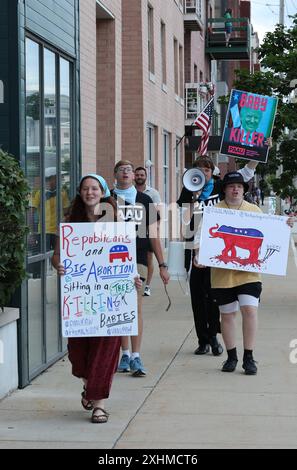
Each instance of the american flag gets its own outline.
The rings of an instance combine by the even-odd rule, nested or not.
[[[199,156],[202,156],[206,154],[208,145],[212,117],[214,106],[214,98],[211,98],[211,99],[206,105],[199,115],[197,117],[194,123],[197,127],[203,131],[203,133],[201,137],[201,142],[198,151]]]

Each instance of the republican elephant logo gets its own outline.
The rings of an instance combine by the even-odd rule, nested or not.
[[[224,242],[225,246],[220,255],[216,256],[215,258],[222,261],[226,264],[230,262],[238,263],[243,266],[250,265],[260,266],[260,264],[264,261],[259,259],[261,247],[263,242],[264,236],[262,232],[253,228],[240,228],[223,225],[219,226],[217,223],[214,227],[209,228],[209,233],[212,238],[221,238]],[[246,258],[240,258],[237,254],[236,248],[246,249],[250,255]]]
[[[113,261],[118,259],[122,261],[123,263],[127,261],[132,261],[132,257],[129,256],[129,252],[127,246],[123,245],[115,245],[110,249],[109,256],[109,262],[112,263],[113,263]]]

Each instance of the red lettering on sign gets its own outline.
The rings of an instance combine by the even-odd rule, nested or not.
[[[63,225],[62,228],[62,246],[64,251],[66,249],[67,256],[69,257],[73,257],[76,255],[71,255],[70,252],[69,247],[70,249],[70,242],[68,238],[70,237],[73,232],[73,228],[69,225]]]

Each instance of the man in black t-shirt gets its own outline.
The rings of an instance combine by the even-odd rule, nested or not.
[[[198,259],[200,232],[200,225],[204,207],[217,204],[223,198],[222,185],[221,179],[212,177],[215,167],[211,159],[206,156],[202,156],[193,162],[193,167],[197,167],[204,173],[206,181],[205,185],[199,193],[194,193],[188,190],[184,186],[177,202],[178,206],[190,209],[190,222],[187,228],[189,229],[184,237],[186,241],[185,260],[185,267],[188,272],[191,266],[190,283],[191,300],[195,326],[198,342],[198,348],[193,352],[197,355],[207,354],[210,349],[215,357],[223,353],[223,349],[216,336],[220,331],[220,315],[218,307],[212,298],[210,279],[210,268],[202,265],[198,264]],[[242,175],[245,181],[249,181],[253,176],[258,162],[250,161],[242,169],[238,170]]]
[[[168,283],[170,277],[164,259],[160,241],[158,236],[157,225],[158,215],[153,202],[150,197],[143,193],[137,191],[133,184],[134,178],[134,168],[132,163],[127,160],[121,160],[116,165],[114,169],[114,174],[116,181],[116,187],[111,192],[117,201],[118,209],[118,221],[132,221],[137,223],[136,253],[138,273],[143,282],[143,289],[147,276],[147,254],[150,247],[151,246],[159,264],[160,272],[160,276],[164,284]],[[129,337],[122,337],[122,355],[118,370],[121,372],[127,372],[131,370],[132,374],[137,377],[146,375],[140,356],[140,351],[143,329],[142,306],[142,298],[143,290],[138,291],[138,336],[131,336],[132,354],[130,357],[129,344]]]
[[[213,172],[215,167],[211,159],[207,157],[202,157],[194,162],[193,167],[197,167],[204,173],[206,181],[202,191],[198,193],[193,193],[184,187],[177,202],[178,205],[182,207],[189,205],[191,218],[188,227],[188,233],[185,234],[186,245],[185,256],[185,267],[188,272],[191,265],[190,284],[191,301],[196,332],[198,340],[198,348],[194,350],[196,355],[200,355],[208,353],[211,345],[213,355],[217,356],[223,353],[223,348],[217,339],[217,335],[220,331],[220,316],[218,308],[211,298],[210,273],[210,268],[198,264],[195,247],[196,247],[195,240],[198,236],[199,228],[204,207],[210,205],[214,205],[220,201],[222,195],[221,180],[213,178]]]

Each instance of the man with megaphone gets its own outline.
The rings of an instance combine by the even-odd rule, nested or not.
[[[192,169],[186,171],[183,177],[183,182],[184,186],[178,199],[177,204],[184,209],[188,210],[190,223],[185,226],[185,230],[184,237],[186,241],[185,258],[185,267],[188,273],[191,267],[190,282],[191,301],[196,332],[198,340],[198,348],[193,352],[197,355],[202,355],[208,353],[211,347],[212,355],[217,356],[223,354],[223,348],[217,339],[217,335],[220,331],[220,315],[219,310],[211,297],[210,268],[197,264],[198,257],[201,220],[203,212],[205,206],[217,204],[224,197],[222,189],[222,183],[219,177],[214,176],[215,166],[211,159],[207,156],[203,156],[194,161]],[[249,161],[246,166],[239,171],[246,182],[253,178],[257,162],[253,161]]]

